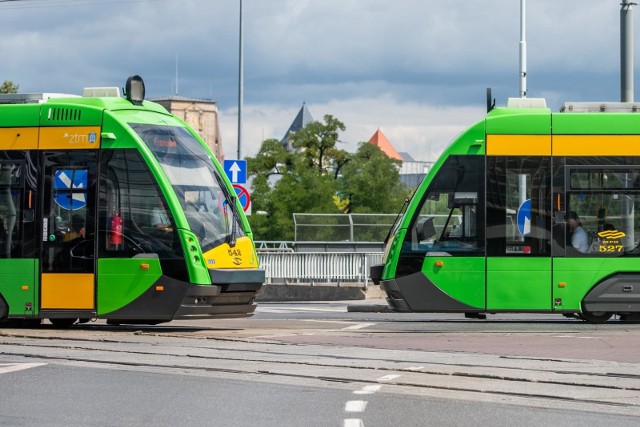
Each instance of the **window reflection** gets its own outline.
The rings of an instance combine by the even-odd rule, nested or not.
[[[99,241],[99,250],[102,257],[130,257],[142,254],[153,254],[163,259],[180,259],[184,258],[172,215],[147,165],[136,150],[108,150],[103,153],[101,164],[101,180],[98,229]]]
[[[202,146],[185,128],[179,127],[138,124],[130,124],[155,155],[168,178],[181,204],[192,232],[197,236],[204,252],[228,240],[244,235],[238,215],[229,205],[232,195],[225,193],[226,189],[218,172],[213,163]]]
[[[429,186],[415,221],[407,235],[402,253],[413,253],[444,252],[457,256],[484,255],[484,172],[484,158],[479,156],[451,156],[440,169]]]

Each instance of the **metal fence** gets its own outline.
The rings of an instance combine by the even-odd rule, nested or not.
[[[338,284],[348,282],[359,283],[366,288],[370,282],[369,269],[372,264],[382,263],[382,253],[311,253],[289,252],[261,252],[259,256],[262,267],[265,271],[266,283],[334,283]]]
[[[325,214],[293,213],[295,241],[340,241],[363,242],[383,242],[397,215],[393,214]]]

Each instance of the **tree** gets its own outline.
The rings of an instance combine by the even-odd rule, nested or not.
[[[13,93],[17,93],[19,88],[19,85],[15,84],[11,81],[9,80],[5,80],[0,87],[0,93],[6,94]]]
[[[340,184],[341,201],[348,199],[348,210],[353,213],[394,213],[399,210],[403,202],[409,195],[409,189],[400,181],[399,172],[401,161],[390,158],[376,146],[362,141],[348,164],[343,169]]]
[[[337,147],[340,132],[345,130],[344,123],[330,115],[325,115],[322,122],[312,122],[290,137],[295,151],[290,153],[276,140],[272,139],[264,141],[257,155],[252,158],[247,158],[248,174],[252,179],[252,214],[249,219],[256,240],[294,240],[293,213],[345,213],[350,210],[354,212],[396,213],[408,193],[399,180],[398,162],[390,159],[376,147],[363,142],[354,155]],[[324,227],[322,238],[330,239],[335,230],[331,227]]]
[[[337,177],[342,166],[347,162],[349,157],[347,152],[336,148],[340,131],[346,130],[344,123],[330,115],[324,115],[324,122],[315,121],[308,124],[298,132],[292,135],[290,139],[294,148],[303,154],[308,166],[317,168],[318,173],[323,174],[331,172]]]

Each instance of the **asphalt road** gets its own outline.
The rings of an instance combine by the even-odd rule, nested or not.
[[[620,322],[592,325],[559,316],[509,315],[474,321],[459,315],[402,315],[390,313],[347,312],[347,303],[261,304],[254,318],[175,322],[154,326],[109,326],[99,321],[59,331],[46,324],[37,329],[0,329],[0,425],[209,425],[268,426],[297,425],[314,426],[461,425],[465,424],[582,426],[586,424],[637,425],[640,420],[640,325]]]

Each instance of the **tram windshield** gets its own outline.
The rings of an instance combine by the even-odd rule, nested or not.
[[[152,151],[168,178],[179,200],[192,232],[198,237],[203,251],[209,250],[225,241],[233,241],[244,234],[235,207],[235,202],[229,202],[233,197],[227,189],[207,153],[197,140],[184,127],[141,124],[129,124]]]

